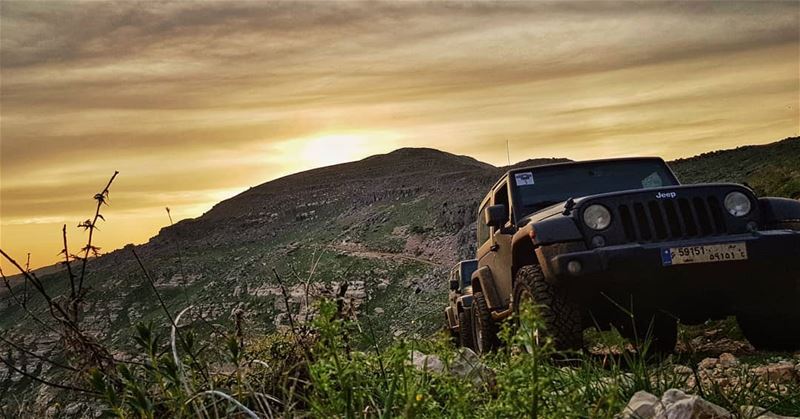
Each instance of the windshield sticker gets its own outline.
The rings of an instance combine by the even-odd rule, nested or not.
[[[532,172],[526,172],[524,173],[516,173],[515,176],[516,185],[519,186],[532,185],[534,184],[534,180]]]
[[[660,176],[657,172],[655,172],[643,179],[641,183],[644,188],[654,188],[663,186],[663,182]]]

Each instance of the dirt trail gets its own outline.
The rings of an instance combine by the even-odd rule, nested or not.
[[[389,260],[414,261],[437,267],[445,266],[443,265],[427,259],[411,255],[399,253],[381,252],[367,249],[360,245],[356,244],[336,244],[327,246],[328,249],[346,254],[352,256],[371,259]]]

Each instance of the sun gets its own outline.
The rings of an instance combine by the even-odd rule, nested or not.
[[[360,134],[327,134],[304,140],[301,146],[300,157],[308,165],[315,167],[327,166],[357,160],[373,154],[391,149],[393,142],[384,138],[380,135]]]

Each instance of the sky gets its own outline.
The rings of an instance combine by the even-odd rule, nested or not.
[[[86,238],[75,226],[93,213],[93,199],[114,171],[119,170],[96,242],[104,251],[146,241],[170,222],[164,208],[170,206],[174,220],[199,216],[217,202],[263,182],[298,171],[361,158],[403,147],[432,147],[499,165],[506,163],[506,141],[514,162],[535,157],[591,158],[656,154],[668,159],[747,144],[764,144],[800,133],[800,1],[579,2],[364,2],[346,1],[300,2],[212,1],[190,2],[21,1],[1,0],[0,5],[0,247],[22,261],[30,251],[33,267],[54,263],[61,248],[61,225],[66,223],[74,248]]]

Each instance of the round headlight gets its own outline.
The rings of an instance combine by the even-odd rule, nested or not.
[[[608,209],[601,205],[595,204],[587,207],[583,214],[583,220],[587,226],[595,230],[604,230],[611,224],[611,215]]]
[[[724,205],[727,211],[732,215],[738,217],[746,216],[751,210],[751,201],[746,195],[735,190],[727,195],[724,200]]]

